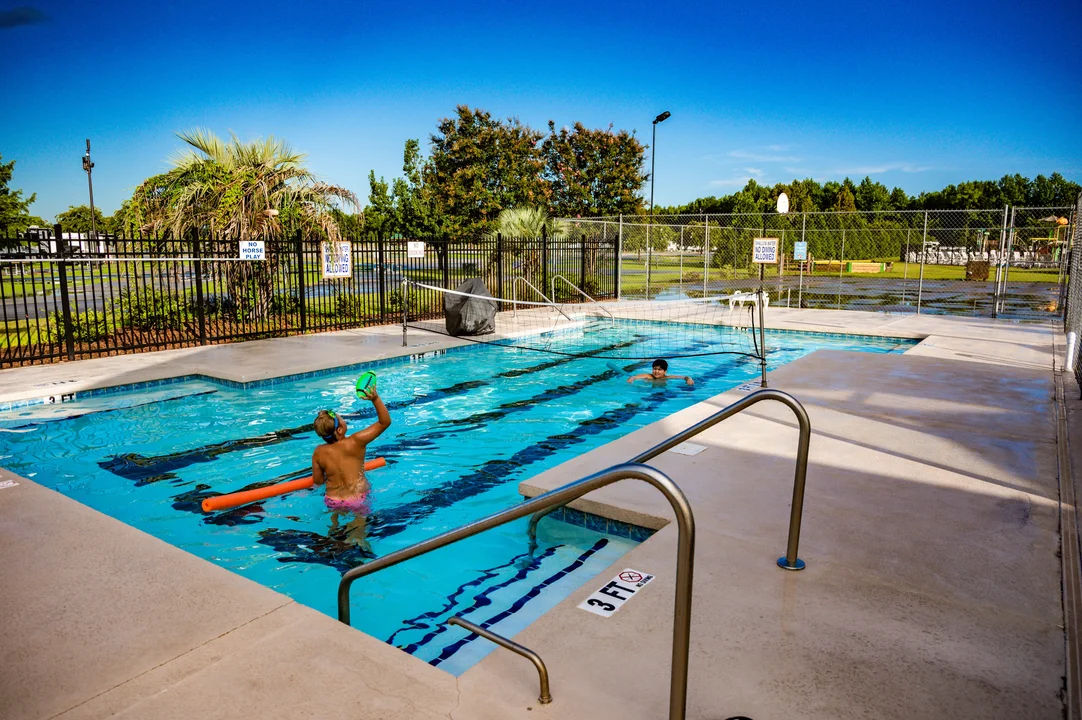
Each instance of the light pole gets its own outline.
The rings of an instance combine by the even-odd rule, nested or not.
[[[647,249],[646,286],[646,299],[649,300],[650,296],[650,273],[652,254],[652,239],[651,235],[654,218],[654,184],[656,149],[656,128],[659,123],[663,122],[671,116],[670,111],[665,111],[656,116],[652,123],[651,168],[651,185],[650,202],[651,214],[650,225],[648,226]]]
[[[92,178],[91,174],[94,164],[91,160],[90,151],[90,140],[86,138],[86,152],[82,159],[82,168],[86,171],[88,178],[89,193],[91,228],[91,239],[96,239],[96,222],[93,195]]]

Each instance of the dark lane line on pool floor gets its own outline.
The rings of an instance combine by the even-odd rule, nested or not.
[[[231,440],[159,456],[146,456],[136,453],[116,455],[98,462],[100,467],[122,477],[137,481],[137,486],[175,477],[171,473],[197,463],[211,461],[222,455],[252,448],[270,446],[295,439],[300,435],[314,432],[312,423],[301,426],[274,431],[256,437]],[[490,384],[485,379],[460,382],[451,386],[430,391],[424,395],[405,400],[386,403],[390,411],[421,405],[464,394],[469,391]],[[556,363],[548,362],[522,369],[522,374],[544,370],[574,359],[565,359]],[[366,413],[342,413],[347,420],[362,417]],[[605,348],[610,349],[627,343],[620,343]]]
[[[609,541],[605,538],[601,538],[589,549],[584,552],[573,562],[534,586],[507,608],[480,624],[482,628],[487,628],[513,615],[538,596],[548,586],[562,579],[585,564],[588,559],[606,546]],[[466,636],[444,647],[439,656],[428,663],[437,667],[479,636],[471,633]],[[475,602],[474,606],[457,614],[464,616],[492,602],[487,597],[489,590],[477,597],[484,597],[485,602],[481,604]],[[440,630],[449,626],[443,625]]]
[[[403,621],[403,626],[394,632],[385,642],[394,645],[398,634],[415,630],[419,631],[437,629],[445,626],[437,619],[455,610],[459,597],[469,589],[482,586],[485,582],[500,577],[499,571],[519,565],[520,570],[528,572],[538,567],[543,559],[550,557],[563,545],[556,545],[545,549],[538,557],[531,558],[529,552],[520,553],[507,562],[488,569],[482,570],[480,575],[460,585],[456,590],[446,597],[446,601],[440,609],[423,613],[415,617]],[[395,646],[411,654],[417,649],[428,642],[436,633],[427,633],[420,641]],[[504,587],[520,579],[517,572],[509,579],[492,586],[487,592]],[[530,558],[525,565],[521,565],[520,561]],[[457,611],[457,615],[463,611]]]
[[[652,390],[646,403],[629,403],[610,410],[596,418],[580,421],[572,432],[553,435],[512,455],[510,459],[487,461],[472,472],[425,491],[422,499],[372,513],[367,519],[366,539],[385,539],[403,532],[413,523],[462,500],[468,499],[504,483],[525,468],[547,458],[565,448],[583,442],[589,437],[620,426],[641,413],[654,411],[671,398],[672,393],[660,388]],[[344,558],[365,560],[372,558],[356,549],[351,549],[335,538],[328,539],[315,532],[270,528],[260,532],[259,542],[270,546],[281,552],[292,552],[293,556],[277,558],[281,562],[304,562],[324,564],[344,572]],[[255,524],[264,521],[262,503],[245,506],[203,518],[203,523],[225,525]],[[173,507],[179,510],[202,514],[200,505],[202,498],[217,495],[208,485],[200,484],[193,490],[176,497]],[[728,373],[732,368],[720,367],[701,376],[703,385]],[[691,387],[680,387],[676,391],[693,391]]]
[[[380,445],[378,453],[394,465],[406,453],[432,447],[439,440],[484,427],[489,423],[515,413],[525,412],[545,402],[577,393],[597,383],[614,378],[618,373],[610,369],[596,375],[584,378],[573,384],[545,390],[529,399],[499,406],[502,410],[479,413],[453,421],[437,423],[435,427],[427,427],[420,431],[425,436],[421,438],[399,438],[394,442]],[[213,490],[207,484],[199,484],[194,489],[174,497],[173,508],[202,514],[201,500],[225,494]],[[248,520],[246,516],[263,510],[262,503],[243,506],[209,516],[204,520],[208,524],[228,525],[249,524],[258,520]],[[247,491],[306,476],[310,471],[309,467],[280,475],[274,478],[249,484],[233,492]],[[177,479],[175,474],[167,473],[153,477],[154,481]],[[137,481],[136,486],[147,483],[148,479]],[[441,424],[451,426],[444,429],[438,429]]]

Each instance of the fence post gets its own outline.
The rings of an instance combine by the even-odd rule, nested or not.
[[[615,288],[616,298],[620,299],[622,291],[622,264],[623,242],[623,218],[621,212],[618,217],[618,231],[617,246],[616,269],[616,281]]]
[[[445,289],[450,289],[450,239],[445,237],[442,241],[443,253],[443,285]]]
[[[201,258],[201,250],[198,229],[193,228],[191,237],[192,251],[194,258],[194,276],[196,295],[197,314],[200,345],[206,345],[206,335],[205,312],[203,292],[203,282]]]
[[[294,243],[296,248],[298,268],[298,297],[300,317],[300,332],[304,333],[307,329],[306,304],[306,289],[305,285],[306,275],[306,270],[305,259],[303,249],[303,241],[300,230],[296,230],[294,237]]]
[[[1009,273],[1010,263],[1013,253],[1013,244],[1016,233],[1016,228],[1015,224],[1017,207],[1013,207],[1011,210],[1010,227],[1007,233],[1007,244],[1005,256],[1005,262],[1002,277],[1002,281],[999,296],[1000,309],[1002,310],[1007,291],[1007,286],[1009,278]]]
[[[920,314],[922,298],[923,281],[926,258],[928,217],[927,209],[924,213],[924,218],[921,249],[921,260],[919,276],[917,306],[916,313]]]
[[[840,299],[843,281],[844,261],[845,239],[845,229],[843,226],[841,233],[841,250],[839,260],[839,283],[837,301],[837,309],[841,309]]]
[[[503,246],[502,234],[498,232],[496,238],[496,260],[497,296],[501,298],[505,297],[504,292]]]
[[[547,288],[549,283],[549,262],[548,243],[547,228],[543,226],[542,231],[542,289]]]
[[[57,251],[59,257],[58,270],[61,288],[61,302],[63,331],[67,355],[69,360],[74,360],[74,337],[71,313],[70,299],[67,281],[66,242],[63,238],[61,226],[58,222],[54,227],[54,233]]]
[[[802,214],[802,223],[801,242],[805,242],[805,256],[804,260],[800,261],[798,287],[798,309],[803,307],[802,302],[803,276],[806,263],[807,265],[810,254],[807,249],[806,238],[806,219],[807,213],[805,210]]]
[[[996,260],[996,267],[995,280],[993,288],[992,309],[992,318],[997,319],[1000,288],[1000,284],[1006,237],[1007,220],[1009,205],[1005,205],[1004,208],[999,249]]]
[[[586,283],[587,246],[586,235],[582,233],[581,237],[580,260],[580,282],[579,287],[585,291]]]
[[[704,215],[704,262],[703,285],[703,297],[707,297],[707,292],[709,268],[710,245],[709,234],[709,217]]]
[[[378,284],[379,298],[379,313],[381,325],[386,323],[386,302],[385,279],[385,242],[381,228],[377,233]]]

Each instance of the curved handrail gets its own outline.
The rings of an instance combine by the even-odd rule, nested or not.
[[[538,288],[528,281],[525,277],[517,276],[512,283],[512,297],[513,308],[512,317],[517,317],[517,288],[520,281],[532,289],[542,298],[570,322],[573,322],[569,316],[561,310],[555,302],[550,298],[544,295]]]
[[[686,712],[687,679],[689,655],[694,546],[694,520],[692,510],[685,495],[669,477],[655,468],[639,464],[625,463],[586,477],[495,514],[376,559],[346,572],[340,582],[338,592],[338,616],[341,623],[350,624],[350,587],[357,579],[536,512],[550,506],[561,506],[594,490],[624,479],[639,479],[651,484],[664,494],[675,512],[679,528],[670,689],[669,720],[683,720]]]
[[[551,288],[552,298],[556,297],[555,285],[557,280],[562,280],[573,289],[579,293],[609,316],[614,326],[615,324],[615,318],[609,310],[576,285],[561,274],[556,274],[551,280]]]
[[[547,667],[538,653],[522,645],[458,616],[454,616],[447,621],[447,625],[456,625],[492,642],[531,661],[539,673],[539,704],[548,704],[552,702],[548,672]]]
[[[633,458],[628,462],[643,463],[757,403],[766,400],[774,400],[784,404],[794,411],[799,425],[799,435],[792,503],[786,554],[777,561],[779,567],[789,570],[802,570],[806,563],[798,557],[798,549],[811,431],[810,419],[802,404],[789,394],[775,389],[762,389],[744,397],[712,415]],[[562,506],[553,505],[532,515],[528,526],[531,548],[536,547],[536,527],[541,518]]]

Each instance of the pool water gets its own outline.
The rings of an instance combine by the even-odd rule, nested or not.
[[[733,354],[674,359],[669,372],[695,377],[695,386],[645,387],[624,382],[628,372],[648,372],[650,363],[578,358],[490,346],[471,346],[415,361],[403,359],[373,367],[394,425],[369,447],[369,457],[386,457],[387,467],[370,472],[372,512],[366,519],[335,515],[324,508],[322,491],[303,491],[227,511],[203,514],[199,503],[206,497],[309,475],[317,439],[310,424],[319,408],[336,409],[358,430],[375,419],[371,405],[354,397],[356,370],[238,388],[210,380],[185,381],[145,390],[95,395],[57,406],[38,406],[0,414],[0,461],[5,467],[153,535],[335,617],[338,579],[350,568],[520,502],[518,482],[643,426],[758,376],[758,361]],[[550,519],[541,523],[536,551],[530,552],[524,519],[359,580],[351,588],[353,626],[458,675],[492,650],[494,646],[444,622],[456,614],[510,637],[625,554],[643,536],[617,526],[589,529]],[[770,367],[776,367],[820,348],[899,353],[912,345],[911,341],[767,332]],[[651,341],[652,325],[641,324],[562,340],[564,348]]]

